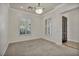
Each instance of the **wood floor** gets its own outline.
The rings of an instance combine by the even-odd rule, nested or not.
[[[56,44],[52,42],[52,43],[46,40],[42,39],[37,39],[28,41],[21,42],[13,43],[9,45],[7,50],[5,54],[5,56],[79,56],[79,50],[75,49],[65,46],[61,45],[63,46],[56,45]]]

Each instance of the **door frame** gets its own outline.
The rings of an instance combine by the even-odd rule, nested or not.
[[[62,43],[66,43],[67,41],[67,19],[68,21],[67,17],[63,16],[62,17]]]

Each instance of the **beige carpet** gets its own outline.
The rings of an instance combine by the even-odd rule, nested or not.
[[[77,49],[79,50],[79,43],[78,42],[68,41],[69,42],[65,43],[65,45],[72,48]]]
[[[5,54],[5,56],[76,56],[77,55],[78,57],[79,53],[79,50],[75,49],[65,46],[61,46],[57,45],[54,43],[52,43],[46,40],[42,39],[36,39],[38,40],[33,40],[22,42],[21,42],[10,44]]]

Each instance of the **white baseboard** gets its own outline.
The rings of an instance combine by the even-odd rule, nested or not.
[[[25,41],[33,40],[38,39],[40,39],[40,37],[36,37],[34,38],[30,38],[22,40],[13,41],[9,42],[9,44],[12,43],[20,42]]]
[[[50,39],[52,38],[46,37],[41,37],[44,39],[54,43],[58,45],[62,45],[62,41],[57,41]]]

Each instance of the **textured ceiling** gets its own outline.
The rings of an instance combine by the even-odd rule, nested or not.
[[[39,4],[35,3],[10,3],[10,7],[16,9],[21,10],[32,13],[36,14],[34,10],[29,10],[28,7],[30,6],[35,7]],[[44,8],[44,12],[41,14],[44,14],[52,10],[61,3],[40,3],[40,6]]]

